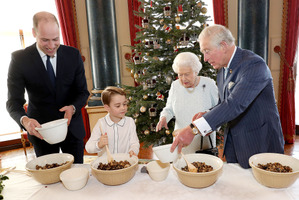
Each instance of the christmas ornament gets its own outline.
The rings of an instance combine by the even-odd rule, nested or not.
[[[207,13],[207,8],[206,7],[202,7],[201,10],[202,13],[205,14]]]
[[[145,100],[148,99],[148,95],[143,95],[143,99]]]
[[[134,119],[135,117],[135,119],[140,115],[137,113],[136,112],[133,116]]]
[[[147,90],[148,88],[148,87],[147,83],[143,83],[143,90]]]
[[[183,9],[182,5],[178,5],[177,12],[178,14],[182,15],[183,13]]]
[[[156,108],[152,106],[153,107],[149,108],[149,116],[152,117],[156,117],[157,113],[157,112]]]
[[[155,131],[156,129],[156,125],[153,123],[150,124],[150,129],[151,131]]]
[[[171,85],[172,81],[172,77],[171,76],[167,76],[166,79],[166,83],[169,85]]]
[[[171,44],[171,40],[169,39],[167,39],[166,42],[166,44]]]
[[[185,33],[184,35],[180,40],[180,44],[183,46],[187,46],[189,43],[189,38],[188,36],[187,38]]]
[[[140,64],[141,63],[141,59],[140,56],[134,56],[134,59],[133,57],[134,61],[135,64]]]
[[[159,41],[156,39],[153,41],[154,49],[159,49],[160,47]]]
[[[142,27],[144,28],[148,28],[149,26],[149,20],[146,18],[142,20]]]
[[[131,102],[133,98],[132,97],[131,95],[129,98],[129,99]]]
[[[166,135],[169,135],[170,134],[170,130],[166,129],[165,131]]]
[[[171,7],[170,6],[166,6],[165,8],[164,6],[164,16],[168,17],[169,16],[171,15]]]
[[[175,20],[178,24],[180,21],[180,16],[177,15],[175,18]]]
[[[144,113],[145,111],[146,113],[146,108],[147,107],[143,106],[140,108],[140,112]]]
[[[145,135],[149,135],[150,131],[149,130],[145,130],[144,133]]]
[[[162,26],[164,22],[164,19],[162,19],[159,21]]]
[[[198,2],[197,5],[197,7],[201,8],[202,7],[202,3],[200,2]]]

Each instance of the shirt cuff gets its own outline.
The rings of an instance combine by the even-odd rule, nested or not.
[[[73,114],[74,115],[76,111],[76,109],[74,105],[71,105],[73,108],[74,109]]]
[[[193,124],[197,127],[200,132],[202,136],[204,136],[211,132],[212,132],[212,128],[210,126],[204,118],[205,117],[202,117],[198,119],[194,121],[193,120]]]
[[[25,115],[21,117],[20,120],[20,124],[24,127],[23,123],[22,122],[23,118],[28,116]]]

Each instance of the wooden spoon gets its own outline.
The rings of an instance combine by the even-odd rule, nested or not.
[[[108,145],[105,145],[107,155],[108,163],[110,163],[114,161],[114,160],[109,150]],[[104,133],[101,126],[101,123],[99,123],[100,130],[102,135],[104,135]]]
[[[197,172],[197,168],[185,158],[184,154],[181,152],[181,154],[187,164],[188,168],[188,171],[191,172]]]

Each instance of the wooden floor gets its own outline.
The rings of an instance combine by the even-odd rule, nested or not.
[[[27,159],[25,155],[23,148],[12,150],[0,152],[0,168],[5,168],[15,166],[18,168],[24,168],[25,164],[29,161],[36,157],[35,156],[34,151],[32,147],[27,147]],[[285,154],[288,155],[292,156],[298,159],[299,159],[299,135],[296,135],[296,140],[294,144],[286,144],[285,147]],[[85,158],[84,162],[87,161],[88,163],[88,157],[90,154],[85,153]],[[221,154],[222,153],[220,149],[220,156]]]

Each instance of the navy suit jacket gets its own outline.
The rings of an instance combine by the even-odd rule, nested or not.
[[[226,79],[223,78],[224,69],[219,70],[217,77],[217,83],[220,97],[219,104],[213,108],[210,112],[206,113],[204,117],[211,127],[214,130],[227,122],[227,127],[225,131],[224,148],[224,153],[230,153],[225,151],[227,134],[231,134],[236,156],[240,165],[245,168],[249,167],[248,159],[252,155],[263,152],[269,152],[284,153],[284,142],[279,115],[275,99],[271,73],[268,67],[262,58],[250,51],[237,48],[236,52],[230,64]]]
[[[7,82],[8,84],[8,93],[7,110],[15,121],[22,127],[20,123],[20,118],[25,115],[29,117],[37,120],[40,124],[64,117],[64,112],[60,112],[59,109],[68,105],[74,105],[76,109],[75,113],[68,128],[68,134],[71,134],[79,139],[83,139],[85,135],[85,131],[81,113],[81,109],[86,103],[89,94],[87,87],[84,68],[81,56],[78,50],[72,47],[62,45],[61,44],[57,52],[56,89],[54,89],[51,83],[44,64],[36,47],[36,43],[24,49],[14,52],[10,63]],[[26,114],[22,106],[25,104],[24,94],[26,88],[28,95],[28,110]]]

